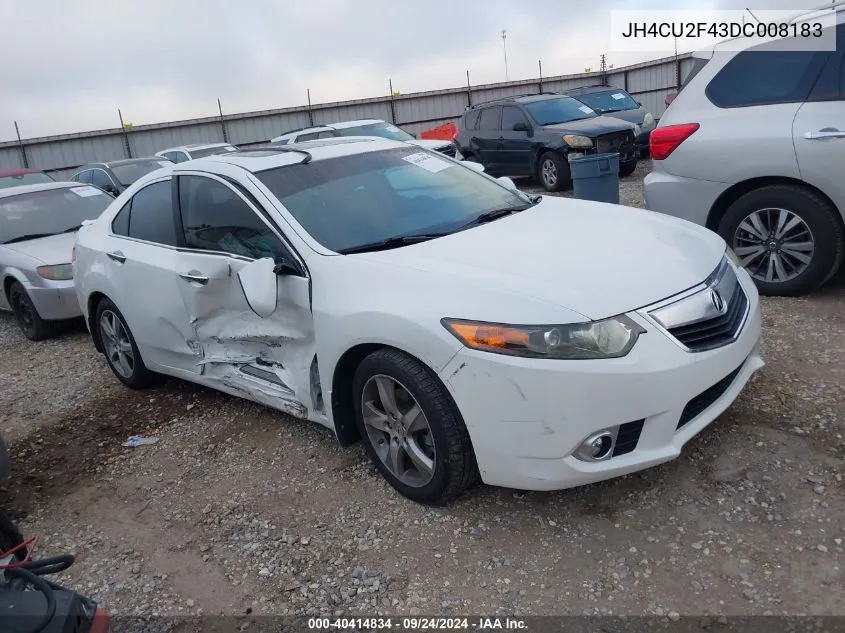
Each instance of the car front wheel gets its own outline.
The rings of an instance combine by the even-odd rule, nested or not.
[[[538,162],[538,179],[545,190],[552,192],[560,191],[572,186],[569,167],[568,163],[564,157],[554,152],[547,152],[541,156]]]
[[[427,367],[412,357],[398,350],[385,348],[372,353],[362,361],[356,372],[353,386],[356,421],[368,453],[382,475],[401,494],[417,502],[434,505],[443,504],[456,497],[478,480],[478,470],[469,436],[457,407],[436,375]]]
[[[13,282],[9,291],[9,302],[21,330],[28,339],[34,341],[40,341],[56,335],[57,331],[56,323],[42,319],[24,287],[18,282]]]
[[[762,295],[791,296],[806,294],[817,289],[836,273],[842,261],[844,244],[842,227],[835,210],[824,198],[809,189],[791,185],[772,185],[755,190],[742,196],[729,207],[719,226],[719,233],[732,248],[759,288]]]

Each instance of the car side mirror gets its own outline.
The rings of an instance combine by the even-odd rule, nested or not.
[[[523,132],[527,132],[529,131],[529,127],[527,123],[523,122],[518,122],[513,125],[512,131]]]
[[[483,173],[485,171],[485,167],[480,163],[473,161],[465,160],[461,160],[461,164],[479,173]]]
[[[275,261],[274,272],[277,276],[294,275],[298,276],[302,274],[298,266],[297,266],[292,262],[284,258],[277,258]]]
[[[268,257],[251,262],[242,268],[237,274],[240,285],[248,305],[260,318],[267,318],[275,312],[278,301],[278,288],[276,268],[276,263],[273,259]]]
[[[515,191],[518,189],[516,185],[512,179],[508,177],[504,176],[496,179],[501,185],[510,190]]]
[[[603,113],[603,109],[601,108],[596,107],[591,109],[598,115],[600,115]]]

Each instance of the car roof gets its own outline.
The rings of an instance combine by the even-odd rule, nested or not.
[[[344,129],[352,127],[382,123],[386,123],[386,121],[377,119],[364,119],[362,120],[357,120],[337,122],[318,126],[314,126],[290,130],[274,138],[280,139],[290,136],[296,136],[323,131],[328,131],[336,129]]]
[[[111,161],[92,163],[87,164],[77,168],[77,172],[98,167],[102,168],[103,167],[110,168],[130,164],[143,163],[152,161],[155,162],[159,162],[163,160],[163,157],[157,156],[151,156],[149,157],[139,157],[135,158],[119,159]]]
[[[159,154],[164,152],[184,150],[195,150],[227,146],[234,146],[228,142],[215,142],[213,143],[199,143],[187,144],[164,149],[157,152]]]
[[[38,173],[42,173],[40,170],[27,168],[17,168],[15,169],[0,169],[0,177],[19,176],[29,174]]]
[[[565,95],[578,95],[612,91],[621,92],[628,92],[622,88],[619,88],[615,86],[605,85],[592,85],[590,86],[583,86],[566,90],[564,92]]]
[[[224,163],[238,166],[252,173],[301,163],[305,155],[300,151],[293,151],[291,146],[269,144],[220,155],[215,155],[175,164],[173,168],[174,172],[199,169],[204,166],[211,168],[217,163]],[[399,148],[408,149],[409,145],[403,142],[375,137],[344,137],[314,140],[296,144],[296,150],[304,150],[310,154],[312,162],[340,157]]]
[[[2,198],[48,190],[74,187],[91,186],[75,182],[52,182],[48,183],[42,183],[22,185],[0,189],[0,198]]]

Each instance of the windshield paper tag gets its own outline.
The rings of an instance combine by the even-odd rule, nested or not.
[[[102,195],[105,193],[94,187],[90,186],[84,186],[82,187],[77,187],[71,188],[71,191],[81,197],[89,197],[98,195]]]
[[[625,95],[624,95],[620,93],[615,93],[611,95],[612,98],[616,100],[621,100],[625,98]]]
[[[402,159],[408,162],[426,170],[432,173],[436,173],[451,166],[449,162],[440,159],[423,152],[407,155]]]
[[[580,106],[579,109],[580,110],[586,114],[592,114],[594,111],[590,108],[586,106]]]

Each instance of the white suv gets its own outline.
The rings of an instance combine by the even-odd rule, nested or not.
[[[269,141],[275,144],[282,144],[299,143],[314,140],[343,136],[354,136],[358,137],[369,136],[384,138],[391,140],[404,142],[438,152],[458,160],[462,159],[455,144],[451,142],[440,140],[418,139],[404,130],[383,120],[371,119],[340,122],[319,126],[292,130]]]
[[[724,50],[725,44],[695,55],[695,64],[684,86],[661,119],[650,140],[654,171],[645,178],[646,208],[695,222],[719,233],[733,249],[764,295],[798,295],[816,290],[838,271],[845,251],[845,171],[845,7],[842,3],[836,5],[835,37],[838,45],[834,52],[787,51],[775,42],[757,44],[739,52]]]

